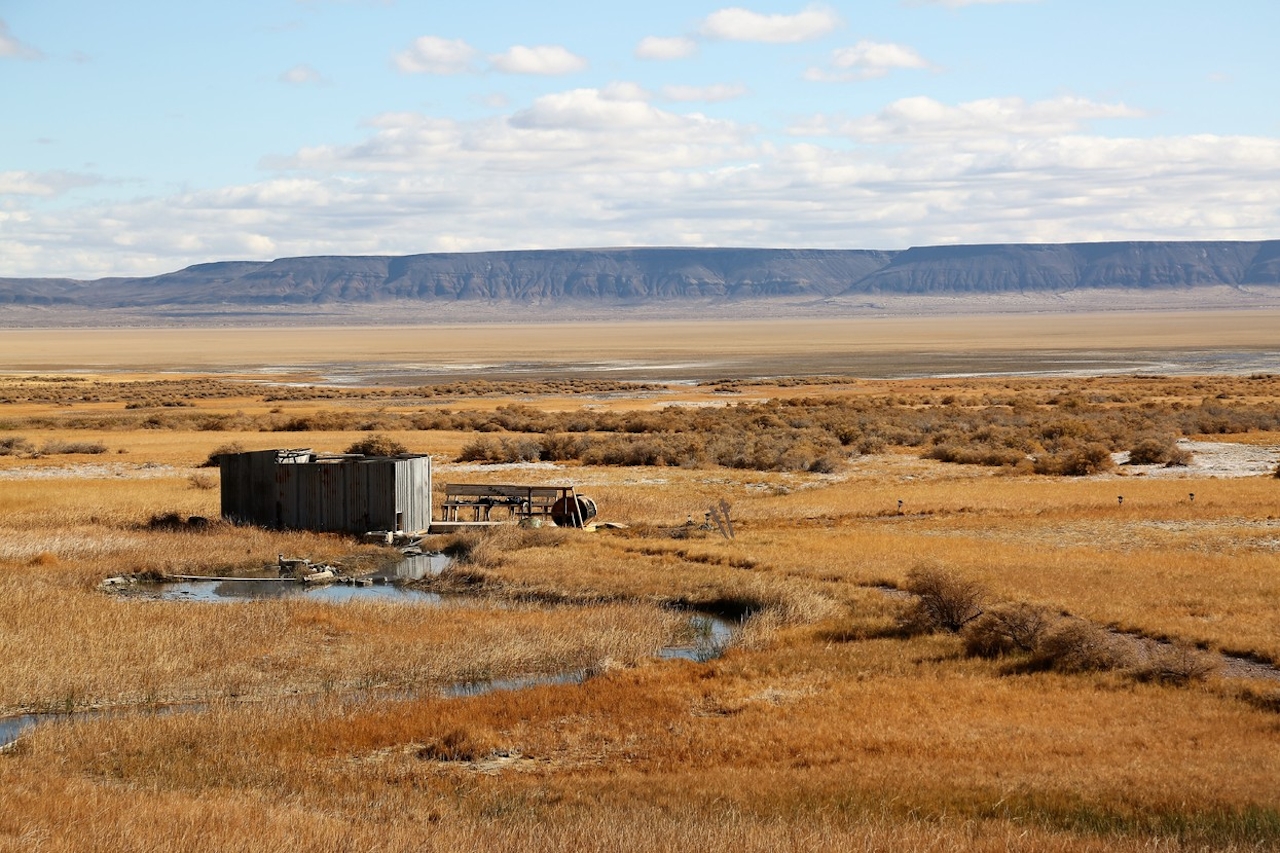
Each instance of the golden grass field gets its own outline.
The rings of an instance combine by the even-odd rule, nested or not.
[[[491,413],[513,403],[539,411],[665,415],[652,429],[677,428],[686,412],[725,413],[766,400],[822,400],[824,409],[925,423],[1063,410],[1080,425],[1212,409],[1223,418],[1280,404],[1280,377],[1040,377],[868,381],[849,378],[579,391],[537,383],[425,399],[420,389],[331,397],[301,389],[279,399],[263,384],[210,385],[199,370],[229,375],[262,365],[425,359],[409,330],[335,331],[325,339],[242,331],[202,336],[0,332],[1,362],[16,372],[0,381],[0,439],[28,449],[0,455],[0,712],[118,710],[39,725],[0,755],[0,851],[819,850],[1280,850],[1280,684],[1262,664],[1171,684],[1124,667],[1080,672],[1033,666],[1026,657],[972,658],[961,635],[907,629],[910,597],[881,587],[906,587],[923,567],[981,585],[986,608],[1022,601],[1099,626],[1166,640],[1216,663],[1221,652],[1280,662],[1280,479],[1265,471],[1238,477],[1122,466],[1079,478],[1038,474],[1016,466],[959,465],[927,458],[921,445],[843,446],[833,471],[544,463],[494,467],[453,461],[476,432],[410,426],[438,410]],[[366,421],[413,451],[433,453],[437,490],[446,482],[574,483],[626,530],[500,532],[486,540],[429,538],[469,554],[431,586],[462,595],[463,605],[436,609],[389,603],[328,604],[298,599],[219,604],[158,601],[98,589],[108,575],[260,573],[279,553],[354,564],[393,557],[384,549],[332,535],[232,527],[172,531],[148,523],[161,514],[217,516],[216,469],[196,468],[219,446],[345,448],[371,432],[357,428],[270,432],[280,420],[328,416],[345,425]],[[1141,346],[1262,346],[1275,318],[1221,316],[1199,326],[1173,314],[1153,321]],[[656,330],[501,329],[503,344],[563,341],[559,356],[628,358],[651,350]],[[679,607],[749,615],[722,657],[705,663],[653,657],[686,629]],[[969,331],[999,349],[1052,340],[1055,328],[1078,346],[1117,346],[1118,324],[1080,343],[1068,318],[1020,318],[1016,335],[977,323]],[[839,325],[740,328],[769,353],[848,345]],[[589,679],[450,699],[439,688],[458,681],[586,670]],[[1189,438],[1273,450],[1280,432],[1254,431]],[[731,328],[699,326],[705,356],[744,346]],[[877,326],[851,346],[909,346],[901,330]],[[705,511],[728,500],[736,536],[702,526]],[[431,357],[476,359],[474,328]],[[692,328],[663,334],[693,353]],[[199,708],[157,715],[153,709],[195,701]],[[175,363],[196,372],[156,376]],[[98,443],[101,453],[57,452]]]

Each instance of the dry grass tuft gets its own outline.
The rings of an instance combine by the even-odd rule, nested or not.
[[[465,530],[432,540],[431,547],[454,558],[455,564],[473,570],[496,569],[508,562],[512,553],[531,548],[553,548],[564,541],[569,531],[549,526],[530,528],[513,524],[473,530]]]
[[[1039,649],[1045,633],[1056,618],[1048,609],[1023,602],[999,604],[986,608],[982,614],[965,624],[962,631],[966,653],[972,656],[987,658],[995,658],[1016,654],[1033,654]]]
[[[215,468],[220,466],[220,457],[224,455],[231,455],[245,452],[245,446],[239,442],[230,442],[232,443],[223,444],[213,449],[199,467],[206,468]]]
[[[1102,672],[1129,668],[1134,665],[1135,659],[1131,646],[1112,632],[1081,619],[1064,618],[1044,632],[1034,652],[1033,660],[1035,665],[1066,673]]]
[[[1189,464],[1192,458],[1192,453],[1178,446],[1175,437],[1161,436],[1142,436],[1129,450],[1128,464],[1139,465],[1164,465],[1168,467],[1184,467]]]
[[[1148,642],[1144,646],[1137,662],[1131,668],[1128,674],[1140,681],[1150,681],[1162,684],[1181,686],[1205,681],[1221,670],[1221,665],[1216,658],[1199,650],[1185,642],[1169,643]]]
[[[358,454],[375,457],[389,457],[407,453],[408,449],[403,443],[384,434],[379,433],[351,444],[346,448],[345,453]]]
[[[35,451],[35,446],[24,437],[20,436],[6,436],[0,439],[0,456],[12,456],[29,454]]]
[[[107,452],[108,448],[105,444],[95,441],[65,441],[55,440],[46,443],[39,451],[39,455],[99,455]]]
[[[946,569],[922,564],[908,572],[905,589],[917,597],[903,618],[904,628],[920,632],[943,631],[957,632],[982,615],[982,605],[989,594],[982,585]]]
[[[192,488],[203,490],[211,490],[219,486],[219,480],[215,477],[203,473],[195,472],[188,477],[188,481]]]
[[[1043,607],[1020,602],[994,605],[966,625],[962,631],[966,655],[983,658],[1020,657],[1026,662],[1026,668],[1044,668],[1066,673],[1120,671],[1137,681],[1179,686],[1205,681],[1222,668],[1218,659],[1184,642],[1165,643],[1121,635],[1080,619],[1060,616]]]
[[[437,740],[432,741],[417,750],[416,756],[422,760],[449,762],[475,762],[492,756],[499,751],[499,744],[492,732],[481,730],[475,727],[461,727],[452,729]]]

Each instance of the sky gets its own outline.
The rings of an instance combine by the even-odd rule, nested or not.
[[[651,0],[642,3],[370,0],[117,0],[0,0],[0,276],[96,277],[158,274],[201,262],[304,256],[615,246],[737,246],[893,249],[958,243],[1280,239],[1280,1],[1264,0],[846,0],[842,2]]]

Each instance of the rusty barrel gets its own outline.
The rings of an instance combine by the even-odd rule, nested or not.
[[[595,502],[588,497],[567,495],[557,500],[551,507],[551,518],[557,526],[568,527],[580,527],[597,515],[597,508]]]

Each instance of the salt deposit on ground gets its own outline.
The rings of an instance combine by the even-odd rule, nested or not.
[[[92,479],[151,479],[178,476],[186,472],[170,466],[153,463],[88,463],[54,466],[25,466],[0,470],[0,480]]]
[[[1127,465],[1129,453],[1113,454],[1119,476],[1141,475],[1150,478],[1232,478],[1271,475],[1280,463],[1280,448],[1224,442],[1178,440],[1178,447],[1192,453],[1192,459],[1187,466],[1167,467],[1160,465]]]

